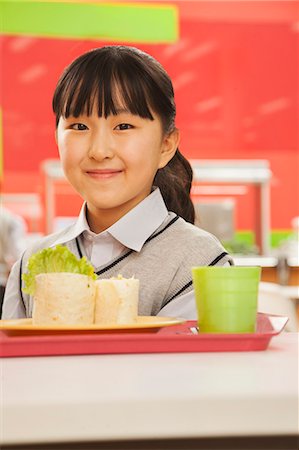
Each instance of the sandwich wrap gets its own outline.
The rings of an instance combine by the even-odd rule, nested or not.
[[[29,260],[27,266],[27,273],[23,274],[22,278],[25,283],[23,291],[33,296],[33,324],[38,325],[88,325],[94,323],[95,296],[96,288],[95,284],[96,276],[92,266],[85,257],[79,259],[64,246],[58,245],[54,248],[48,248],[40,251],[32,255]]]
[[[127,279],[120,276],[117,278],[105,279],[97,280],[96,282],[95,323],[102,324],[116,323],[117,324],[129,324],[137,321],[139,293],[139,280],[134,278]]]
[[[95,281],[86,275],[71,273],[58,272],[56,273],[50,273],[40,274],[36,276],[36,287],[34,297],[33,314],[32,318],[35,325],[91,325],[94,321],[95,297],[96,286],[95,288]]]

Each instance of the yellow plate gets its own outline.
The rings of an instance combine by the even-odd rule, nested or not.
[[[79,325],[61,325],[57,324],[45,325],[33,325],[31,319],[0,320],[0,330],[23,331],[90,331],[106,331],[129,330],[142,331],[146,329],[154,329],[173,325],[177,325],[186,322],[186,320],[181,318],[164,317],[156,316],[138,316],[136,323],[120,324],[112,323],[103,325],[103,324]]]

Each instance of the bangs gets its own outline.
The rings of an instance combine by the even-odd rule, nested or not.
[[[83,114],[91,115],[94,108],[96,108],[98,116],[107,118],[110,115],[116,115],[120,109],[150,120],[154,120],[151,111],[156,109],[149,103],[148,99],[151,98],[149,81],[146,75],[137,64],[132,64],[132,59],[129,65],[119,58],[113,60],[106,58],[99,58],[91,51],[88,55],[84,55],[86,59],[80,58],[70,65],[66,70],[59,81],[53,97],[53,110],[56,116],[56,126],[61,116],[67,118],[70,116],[78,117]],[[89,57],[88,61],[85,60]]]

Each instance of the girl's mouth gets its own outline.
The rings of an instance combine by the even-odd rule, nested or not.
[[[87,175],[93,178],[98,179],[105,179],[114,177],[123,172],[121,171],[123,170],[115,169],[103,169],[99,170],[88,170],[86,171]]]

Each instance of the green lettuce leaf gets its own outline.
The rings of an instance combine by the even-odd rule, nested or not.
[[[27,294],[34,295],[35,289],[35,279],[36,275],[43,273],[64,272],[68,272],[87,275],[94,279],[97,279],[93,266],[88,261],[86,257],[79,259],[66,247],[58,244],[55,248],[46,248],[32,255],[29,259],[26,267],[27,273],[22,274],[22,280],[26,283],[22,290]]]

